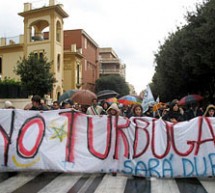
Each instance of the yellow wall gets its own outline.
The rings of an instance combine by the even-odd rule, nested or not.
[[[6,77],[14,78],[15,79],[19,79],[19,76],[16,75],[13,70],[14,70],[14,69],[17,65],[17,61],[20,60],[20,56],[22,59],[23,55],[23,51],[15,51],[17,52],[13,52],[9,53],[11,52],[3,53],[1,52],[0,56],[2,57],[2,78],[4,79]]]
[[[63,86],[64,91],[66,91],[72,89],[77,89],[76,85],[77,83],[77,64],[81,65],[80,66],[79,77],[79,79],[81,83],[82,75],[82,71],[81,60],[80,56],[79,56],[74,53],[72,53],[64,55],[64,79],[63,83],[64,87]]]

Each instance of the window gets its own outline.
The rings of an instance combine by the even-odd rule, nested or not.
[[[87,71],[87,60],[85,58],[85,71]]]
[[[57,92],[57,98],[58,100],[61,94],[60,92]]]
[[[79,75],[80,71],[80,65],[78,63],[77,68],[77,84],[80,84],[80,73]]]
[[[37,50],[33,52],[35,57],[36,57],[40,60],[42,60],[44,57],[44,50]]]
[[[57,21],[56,29],[57,27],[56,32],[56,41],[60,42],[61,40],[61,26],[59,21]]]
[[[36,51],[34,54],[35,58],[38,58],[38,53]]]
[[[39,52],[39,59],[42,60],[43,58],[43,52]]]
[[[87,49],[87,38],[85,38],[84,41],[84,48]]]
[[[60,66],[61,61],[60,63],[61,59],[60,54],[58,54],[57,57],[57,70],[59,73],[60,70],[60,68],[61,64]]]

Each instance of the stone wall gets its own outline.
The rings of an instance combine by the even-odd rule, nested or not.
[[[13,106],[17,109],[24,109],[24,108],[27,104],[31,103],[31,98],[16,99],[12,99],[12,98],[10,99],[0,99],[0,108],[4,108],[4,105],[5,101],[9,101],[13,103]]]

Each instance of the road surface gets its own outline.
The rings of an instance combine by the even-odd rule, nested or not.
[[[71,174],[63,173],[45,172],[41,173],[37,172],[12,172],[8,173],[0,173],[0,193],[215,193],[215,178],[176,178],[168,179],[146,178],[135,178],[131,176],[127,176],[122,174],[119,174],[115,177],[110,174]]]

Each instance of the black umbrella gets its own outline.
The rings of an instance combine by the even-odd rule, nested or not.
[[[99,91],[97,94],[98,99],[106,99],[119,96],[119,93],[118,93],[113,90],[101,90],[103,91]]]

